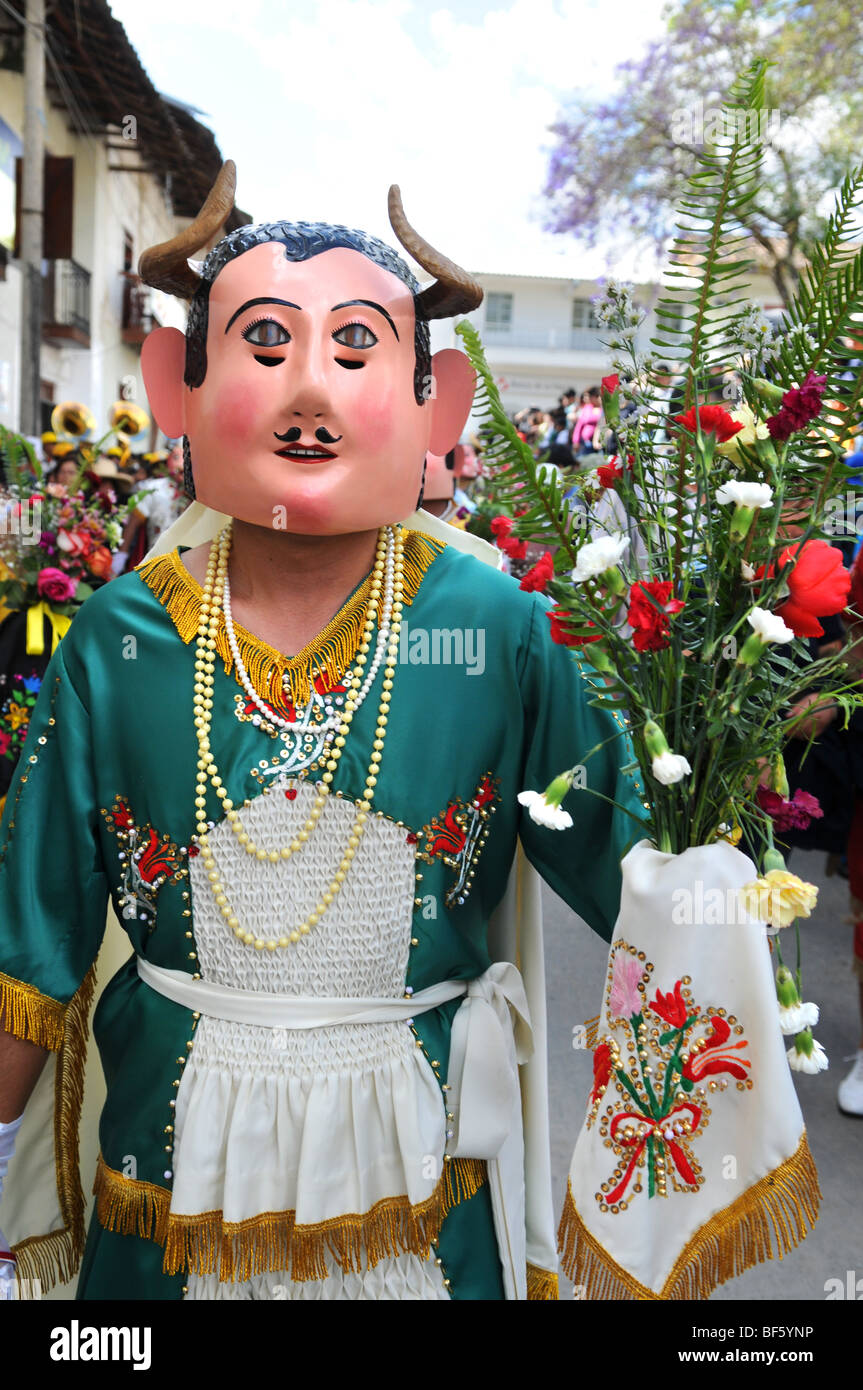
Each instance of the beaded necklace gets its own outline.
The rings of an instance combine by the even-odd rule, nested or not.
[[[246,831],[222,781],[210,747],[216,643],[221,608],[227,594],[226,624],[230,623],[230,590],[228,584],[228,563],[231,541],[230,520],[211,544],[201,607],[196,647],[194,695],[194,718],[199,752],[195,796],[197,839],[209,882],[222,915],[239,940],[259,950],[283,948],[296,943],[318,923],[342,887],[368,821],[384,745],[403,606],[404,575],[403,536],[400,528],[382,528],[379,535],[364,629],[349,686],[348,696],[309,817],[288,846],[268,851],[257,845]],[[376,673],[385,647],[380,635],[386,626],[386,652],[384,677],[369,769],[351,835],[333,879],[308,917],[278,938],[260,938],[243,927],[229,901],[210,845],[206,812],[206,788],[209,781],[219,797],[229,826],[243,848],[259,862],[275,864],[288,859],[308,842],[323,811],[354,714],[370,688],[371,679],[362,680],[374,630],[376,610],[383,586],[384,604],[372,670]],[[247,676],[241,662],[237,673]]]

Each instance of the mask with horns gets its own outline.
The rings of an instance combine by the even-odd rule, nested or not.
[[[466,272],[428,245],[407,222],[396,185],[389,192],[389,220],[400,243],[435,280],[422,291],[406,263],[386,244],[361,232],[327,224],[278,222],[238,228],[216,243],[201,265],[192,259],[217,235],[233,208],[235,169],[227,160],[198,217],[175,238],[142,254],[138,270],[146,284],[191,301],[186,335],[173,328],[157,328],[143,345],[142,368],[152,410],[166,435],[184,438],[187,492],[212,509],[250,523],[302,534],[344,534],[403,520],[415,507],[426,451],[443,455],[457,443],[471,405],[475,378],[465,355],[451,348],[430,356],[428,320],[469,312],[481,303],[482,289]]]

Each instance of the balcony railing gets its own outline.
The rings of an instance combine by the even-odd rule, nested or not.
[[[123,341],[128,344],[140,345],[157,324],[153,314],[149,288],[142,284],[138,276],[131,272],[122,272],[124,279],[121,329]]]
[[[75,345],[90,348],[90,272],[73,260],[54,260],[46,262],[47,270],[43,282],[43,340],[62,346]]]
[[[509,346],[517,348],[566,351],[582,351],[607,356],[608,350],[601,341],[597,330],[588,328],[558,328],[516,322],[509,326],[485,326],[482,332],[483,342],[488,346]]]

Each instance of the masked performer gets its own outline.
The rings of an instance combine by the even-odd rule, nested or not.
[[[409,227],[394,188],[389,213],[398,240],[434,278],[423,291],[402,259],[380,240],[335,225],[275,223],[238,229],[216,244],[202,264],[187,259],[213,239],[233,204],[233,166],[228,163],[197,220],[174,240],[143,255],[145,282],[191,299],[187,334],[161,327],[147,340],[142,358],[150,402],[165,433],[184,437],[186,489],[198,499],[148,560],[89,599],[49,665],[0,830],[0,999],[6,1080],[0,1093],[0,1174],[46,1051],[54,1060],[55,1127],[26,1135],[49,1069],[31,1093],[0,1216],[22,1271],[47,1273],[50,1256],[69,1274],[83,1239],[83,1210],[72,1170],[82,1037],[109,895],[134,951],[100,998],[93,1025],[107,1080],[94,1213],[83,1258],[79,1298],[513,1299],[557,1296],[550,1194],[540,937],[525,932],[532,890],[518,851],[606,939],[618,910],[621,854],[640,834],[640,785],[619,769],[631,759],[623,722],[589,706],[591,689],[569,651],[552,643],[545,602],[459,548],[460,535],[427,516],[413,518],[427,450],[443,456],[456,444],[473,398],[473,371],[457,350],[430,357],[428,319],[472,310],[481,289]],[[578,837],[558,835],[531,819],[516,798],[583,760],[591,795],[570,796]],[[458,707],[469,695],[484,711],[464,732],[435,730],[435,711]],[[56,1211],[39,1227],[36,1178],[54,1182]],[[22,1161],[48,1136],[55,1162]],[[522,887],[518,916],[506,885]]]

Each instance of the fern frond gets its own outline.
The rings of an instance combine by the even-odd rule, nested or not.
[[[537,474],[542,467],[507,416],[476,329],[466,320],[455,326],[478,378],[473,410],[482,416],[480,431],[488,437],[483,459],[494,477],[496,495],[504,502],[524,511],[518,518],[518,530],[540,543],[562,547],[573,563],[580,541],[580,514],[570,508],[555,470],[544,470],[541,481]]]

